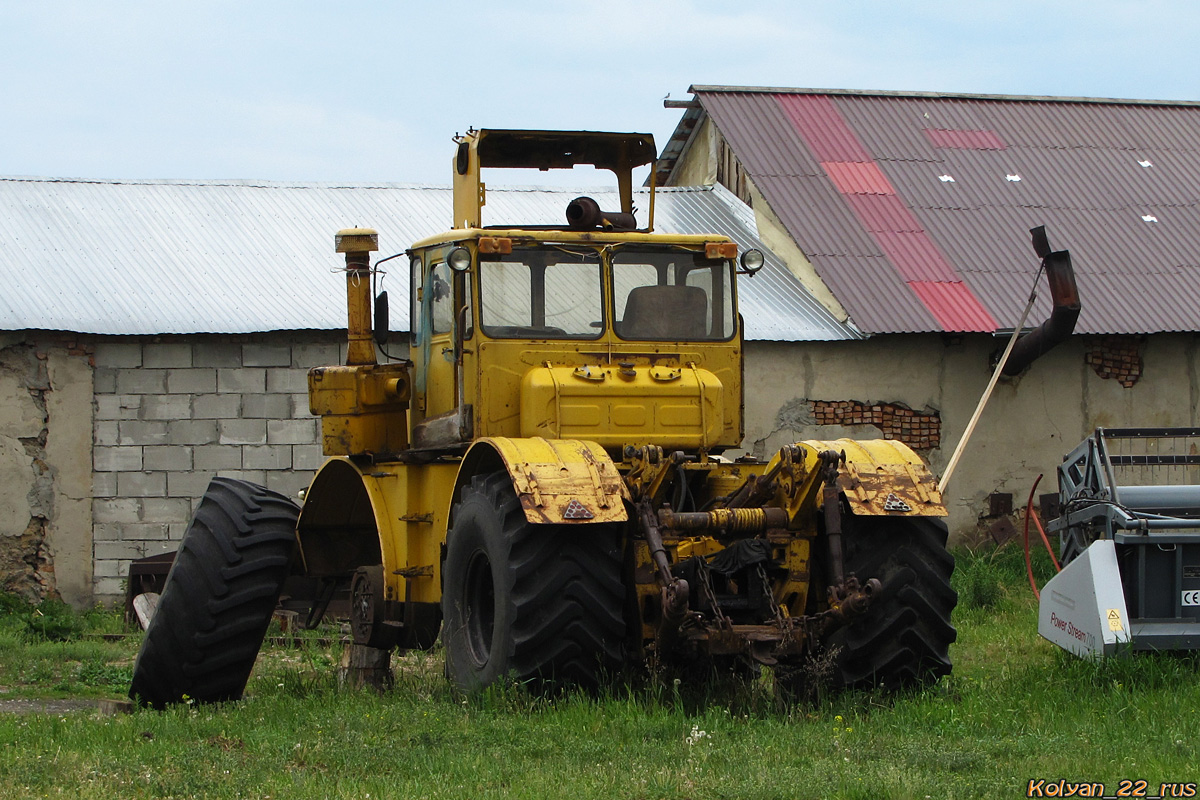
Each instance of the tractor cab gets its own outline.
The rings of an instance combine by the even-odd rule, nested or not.
[[[676,449],[719,451],[741,441],[740,330],[736,307],[736,244],[723,237],[654,234],[652,189],[646,226],[639,229],[632,197],[632,169],[654,161],[653,139],[647,134],[481,130],[461,136],[455,159],[455,229],[415,244],[409,249],[413,378],[412,447],[419,451],[460,451],[476,438],[488,436],[578,438],[594,441],[615,452],[632,440]],[[487,188],[480,178],[482,167],[558,168],[588,163],[616,174],[621,209],[605,212],[591,197],[573,199],[558,226],[511,223],[482,225]],[[747,261],[749,271],[762,263],[755,250]]]

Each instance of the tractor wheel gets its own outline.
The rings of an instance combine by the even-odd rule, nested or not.
[[[826,637],[822,644],[834,662],[832,683],[849,688],[894,688],[932,684],[952,670],[948,650],[957,637],[950,618],[958,598],[950,583],[955,560],[946,549],[948,529],[941,519],[924,517],[902,518],[856,517],[846,516],[845,573],[857,576],[861,582],[876,577],[883,584],[864,615]]]
[[[385,620],[384,615],[385,602],[384,597],[384,573],[382,564],[360,568],[355,572],[351,584],[351,610],[350,619],[352,636],[355,643],[374,648],[390,650],[398,644],[402,627],[398,622]]]
[[[619,527],[606,525],[530,525],[505,472],[472,478],[453,509],[443,570],[443,633],[447,676],[461,691],[473,691],[508,678],[541,686],[558,685],[596,686],[621,663],[626,632],[623,614],[622,554]]]
[[[219,477],[212,480],[184,536],[136,660],[129,695],[136,701],[158,708],[187,699],[203,703],[240,699],[290,568],[295,545],[295,528],[299,510],[289,498],[248,482]]]

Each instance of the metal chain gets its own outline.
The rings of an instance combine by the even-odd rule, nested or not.
[[[776,621],[781,627],[787,625],[780,608],[776,600],[765,569],[763,562],[759,562],[756,566],[757,575],[762,582],[763,589],[766,593],[771,611]]]
[[[706,563],[702,563],[699,567],[698,571],[701,578],[701,588],[704,593],[706,599],[713,610],[714,616],[721,627],[728,629],[732,628],[732,624],[722,611],[716,597],[711,581],[708,568]]]

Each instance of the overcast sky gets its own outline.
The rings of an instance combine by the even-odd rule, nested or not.
[[[467,2],[255,2],[0,0],[0,109],[0,174],[95,178],[237,178],[310,181],[448,183],[452,134],[472,126],[653,132],[661,150],[682,112],[663,108],[663,98],[688,99],[688,85],[741,85],[1200,100],[1200,1],[1143,2],[1024,0],[933,0],[926,2],[648,0]]]

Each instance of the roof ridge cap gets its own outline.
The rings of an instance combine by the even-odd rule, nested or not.
[[[986,93],[966,93],[894,90],[875,90],[750,86],[708,85],[693,85],[687,90],[693,94],[704,93],[760,93],[909,98],[920,99],[959,99],[993,101],[1005,101],[1133,105],[1200,107],[1200,101],[1192,100],[1145,99],[1068,96],[1031,95],[1017,95]]]

